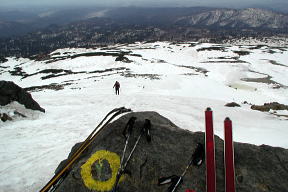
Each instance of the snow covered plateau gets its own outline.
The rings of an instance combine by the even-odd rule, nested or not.
[[[212,107],[213,113],[215,134],[223,138],[223,120],[229,116],[233,123],[234,141],[259,145],[264,144],[281,147],[288,148],[288,110],[266,112],[256,111],[250,108],[252,104],[261,105],[265,103],[276,102],[288,105],[288,46],[248,45],[224,45],[192,42],[186,43],[154,42],[156,43],[140,43],[112,46],[103,48],[91,49],[69,48],[54,51],[48,57],[36,60],[24,58],[8,58],[8,61],[0,64],[0,80],[12,81],[20,86],[29,90],[35,100],[45,109],[46,113],[29,110],[15,102],[0,108],[0,112],[10,114],[14,121],[0,122],[0,192],[28,191],[39,191],[53,175],[58,164],[67,157],[73,145],[84,140],[109,111],[117,107],[125,106],[135,111],[155,111],[168,118],[181,128],[193,131],[205,131],[204,111],[208,107]],[[120,95],[114,95],[113,85],[116,80],[121,84]],[[241,107],[224,107],[229,102],[237,102]],[[13,114],[14,109],[24,114],[27,118],[19,117]],[[121,54],[125,57],[122,61],[115,61]]]

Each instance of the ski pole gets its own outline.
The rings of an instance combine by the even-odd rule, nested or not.
[[[125,130],[124,128],[123,134],[126,139],[126,140],[123,152],[122,153],[121,161],[120,162],[120,167],[123,163],[125,154],[128,144],[130,136],[131,136],[134,125],[135,122],[137,118],[135,117],[131,117],[126,125]],[[126,131],[127,133],[128,136],[126,138]]]
[[[181,176],[172,175],[172,176],[164,178],[160,178],[158,181],[158,185],[163,185],[168,183],[172,183],[169,187],[167,191],[168,192],[175,192],[183,180],[184,177],[187,171],[192,164],[199,167],[203,162],[205,156],[204,149],[202,144],[198,143],[196,148],[191,157],[185,169],[181,175]]]
[[[115,184],[113,190],[113,192],[116,192],[117,190],[118,184],[121,176],[124,172],[129,161],[131,157],[135,150],[136,146],[137,146],[140,139],[142,135],[141,133],[138,137],[136,142],[126,161],[123,166],[123,168],[121,164],[120,163],[120,167],[117,173]]]
[[[197,166],[200,166],[202,164],[203,160],[204,152],[203,154],[204,150],[202,144],[198,143],[194,153],[193,153],[191,158],[183,173],[182,174],[173,188],[171,192],[175,192],[180,183],[183,181],[183,178],[185,175],[190,166],[193,164]],[[201,155],[201,157],[198,157],[198,155]]]
[[[116,178],[116,179],[112,192],[116,192],[118,187],[119,181],[122,175],[125,171],[129,161],[131,158],[141,138],[143,134],[146,134],[146,138],[149,143],[151,141],[151,137],[150,132],[151,124],[150,120],[146,119],[145,118],[145,122],[140,134],[137,139],[128,157],[123,166],[122,167],[123,161],[121,162],[120,167],[117,173]],[[124,153],[122,158],[123,160],[124,158]],[[130,135],[127,136],[130,137]]]
[[[120,166],[117,173],[116,177],[115,186],[114,185],[113,192],[115,187],[115,191],[116,190],[117,184],[119,181],[122,174],[123,166],[124,159],[126,151],[129,141],[129,139],[132,133],[132,130],[134,126],[135,120],[136,122],[136,117],[131,117],[126,125],[125,130],[124,128],[123,134],[126,139],[124,148],[122,154],[120,164]],[[127,131],[127,135],[126,137],[126,133]]]

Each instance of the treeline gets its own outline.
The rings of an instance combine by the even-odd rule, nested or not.
[[[60,48],[77,47],[82,47],[87,48],[103,46],[119,43],[131,43],[139,41],[197,41],[202,39],[206,39],[210,42],[219,43],[227,39],[247,37],[267,37],[282,34],[286,34],[285,31],[278,30],[246,29],[240,29],[212,28],[177,26],[160,26],[138,25],[111,23],[107,24],[103,23],[83,22],[81,23],[73,24],[57,28],[47,29],[19,37],[4,39],[0,39],[0,56],[5,57],[11,56],[22,57],[29,57],[40,54],[46,54]]]

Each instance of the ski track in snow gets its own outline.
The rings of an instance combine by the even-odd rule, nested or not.
[[[204,43],[189,47],[190,43],[176,45],[165,42],[138,43],[124,46],[120,45],[106,50],[68,49],[57,50],[52,53],[60,53],[54,57],[64,56],[67,51],[71,55],[78,53],[106,51],[132,51],[132,54],[140,54],[142,57],[127,55],[132,63],[115,62],[115,57],[109,56],[95,56],[70,58],[49,63],[20,58],[9,58],[8,62],[0,64],[0,80],[6,80],[13,81],[21,87],[48,85],[52,83],[63,84],[70,82],[71,84],[58,91],[46,89],[32,93],[33,98],[46,110],[45,114],[38,112],[24,109],[22,105],[15,103],[10,104],[1,108],[0,112],[10,112],[15,109],[26,114],[28,118],[17,118],[10,122],[0,122],[0,192],[29,191],[39,191],[53,175],[58,164],[67,157],[75,143],[83,141],[109,111],[117,107],[124,106],[135,111],[155,111],[168,118],[179,127],[193,131],[204,131],[204,112],[207,107],[211,107],[213,111],[215,134],[223,138],[223,121],[228,115],[233,123],[235,141],[249,143],[258,145],[265,144],[287,148],[288,123],[287,118],[252,110],[249,104],[241,104],[245,101],[254,104],[262,104],[273,101],[288,105],[288,93],[287,88],[273,89],[273,84],[240,81],[244,78],[261,78],[271,75],[271,80],[288,87],[288,48],[279,49],[266,46],[256,49],[249,49],[251,46],[226,46]],[[23,79],[19,76],[12,76],[8,71],[13,70],[15,66],[21,67],[24,72],[31,74],[47,69],[62,69],[85,73],[72,74],[41,80],[40,78],[50,74],[37,74]],[[120,95],[116,96],[112,87],[117,79],[121,84]],[[123,70],[98,73],[88,73],[98,70],[111,69],[125,66]],[[196,51],[201,48],[210,48],[217,46],[224,46],[226,51],[212,50]],[[242,107],[228,108],[223,105],[233,101],[239,103]],[[249,51],[250,54],[240,56],[233,51]],[[287,115],[287,111],[278,111],[277,114]],[[200,68],[207,70],[206,76]],[[160,79],[153,79],[157,74]],[[133,77],[124,77],[128,74]],[[268,53],[272,49],[274,53]],[[271,60],[276,61],[272,65]]]

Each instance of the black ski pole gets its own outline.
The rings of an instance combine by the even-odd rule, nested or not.
[[[127,159],[123,167],[123,171],[124,171],[126,167],[134,152],[143,134],[147,135],[146,136],[146,139],[149,143],[151,140],[150,130],[151,128],[151,124],[150,120],[146,119],[145,118],[145,122],[140,134],[137,139]]]
[[[135,117],[131,117],[127,123],[124,130],[123,129],[123,133],[122,133],[125,138],[125,144],[122,154],[120,163],[120,167],[119,168],[116,176],[116,180],[113,188],[113,192],[116,191],[117,185],[119,181],[122,174],[123,166],[123,164],[127,147],[129,142],[129,139],[132,133],[132,130],[134,126],[135,122],[137,118]]]
[[[195,153],[193,153],[188,165],[186,167],[184,171],[172,189],[171,192],[175,192],[177,189],[177,188],[183,180],[183,178],[187,171],[189,167],[193,164],[196,166],[200,166],[202,164],[204,155],[204,149],[202,144],[198,143],[196,148],[194,152]]]
[[[180,184],[181,184],[186,173],[189,168],[192,164],[195,166],[199,166],[203,163],[204,157],[205,156],[204,149],[202,144],[198,143],[196,148],[191,157],[183,173],[179,176],[174,175],[169,177],[160,178],[158,181],[158,185],[163,185],[168,183],[172,183],[169,187],[167,191],[168,192],[175,192]]]
[[[151,128],[151,124],[150,120],[146,119],[145,118],[145,122],[140,134],[137,139],[129,155],[128,156],[127,160],[125,162],[123,166],[123,161],[121,160],[120,168],[119,169],[116,176],[116,179],[112,192],[116,192],[117,190],[118,184],[122,174],[124,173],[128,164],[128,163],[132,156],[143,134],[147,135],[146,136],[146,139],[149,143],[151,140],[150,130]],[[123,160],[124,155],[124,153],[122,158]],[[129,135],[128,136],[129,138]]]
[[[134,126],[135,122],[137,118],[135,117],[131,117],[126,125],[125,130],[124,128],[123,134],[126,140],[125,143],[124,150],[123,150],[121,159],[120,164],[120,169],[122,168],[121,166],[123,163],[126,150],[128,145],[129,139],[132,133],[132,130]]]

